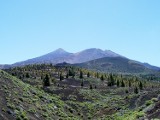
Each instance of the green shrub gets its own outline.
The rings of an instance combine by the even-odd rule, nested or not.
[[[154,103],[153,102],[152,100],[149,100],[145,102],[145,105],[148,106]]]

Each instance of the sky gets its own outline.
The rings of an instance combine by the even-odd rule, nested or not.
[[[59,48],[62,48],[69,52],[77,52],[89,48],[99,48],[103,50],[110,50],[134,60],[150,63],[151,64],[160,67],[160,54],[159,56],[160,49],[159,44],[160,46],[160,0],[1,0],[0,3],[0,64],[10,64],[32,58],[51,52]]]

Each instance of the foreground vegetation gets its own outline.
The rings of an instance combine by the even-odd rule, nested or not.
[[[153,76],[147,75],[139,75],[139,76],[103,73],[92,71],[85,69],[74,67],[60,65],[54,66],[51,64],[47,65],[43,64],[41,65],[31,65],[23,67],[17,67],[12,69],[8,69],[4,71],[1,71],[1,76],[0,80],[1,84],[1,91],[5,92],[3,94],[4,98],[1,103],[5,103],[1,109],[6,116],[10,113],[12,118],[21,119],[82,119],[86,119],[125,120],[147,119],[158,118],[160,119],[160,83],[157,81],[153,81]],[[9,74],[5,73],[8,72]]]

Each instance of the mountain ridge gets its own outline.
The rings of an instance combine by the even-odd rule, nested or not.
[[[6,69],[10,67],[23,66],[33,64],[51,64],[51,63],[55,65],[58,64],[62,63],[77,64],[86,64],[86,62],[92,62],[93,60],[97,61],[97,59],[109,58],[113,58],[114,61],[118,57],[125,59],[128,59],[128,61],[132,61],[132,63],[137,64],[137,65],[145,67],[146,69],[157,70],[155,71],[160,71],[160,68],[155,66],[153,66],[147,63],[143,63],[138,61],[132,60],[116,53],[110,50],[104,50],[97,48],[91,48],[83,50],[79,52],[73,53],[68,52],[61,48],[57,49],[56,50],[44,55],[30,59],[29,59],[25,61],[18,62],[11,65],[0,65],[0,69]],[[122,63],[118,62],[120,63],[118,64],[124,64]],[[127,61],[126,64],[128,64]],[[122,68],[124,67],[122,66],[121,66]]]
[[[56,50],[47,54],[40,56],[35,58],[29,59],[25,61],[14,63],[13,66],[22,66],[30,64],[36,64],[49,63],[56,64],[65,62],[73,64],[77,63],[81,63],[96,59],[106,57],[113,57],[122,56],[109,50],[103,50],[95,48],[86,49],[82,51],[75,53],[70,53],[66,51],[61,48],[60,48]]]

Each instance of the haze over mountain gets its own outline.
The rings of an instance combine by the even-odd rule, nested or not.
[[[52,52],[42,56],[35,58],[20,62],[13,64],[13,66],[19,66],[31,64],[35,64],[48,63],[56,64],[60,63],[65,62],[73,64],[77,63],[81,63],[96,59],[106,57],[116,57],[120,56],[118,57],[122,56],[109,50],[104,50],[104,51],[100,49],[93,48],[84,50],[80,52],[75,53],[71,53],[67,52],[64,50],[60,48]]]

